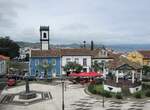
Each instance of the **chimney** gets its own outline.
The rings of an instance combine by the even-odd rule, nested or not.
[[[91,50],[94,50],[94,43],[92,39],[91,44]]]

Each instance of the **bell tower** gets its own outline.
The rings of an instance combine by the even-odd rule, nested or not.
[[[40,40],[41,50],[48,50],[49,48],[49,26],[40,26]]]

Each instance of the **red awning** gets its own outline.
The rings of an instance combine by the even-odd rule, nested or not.
[[[82,72],[80,73],[71,73],[69,76],[84,77],[101,77],[102,75],[102,73],[90,72]]]
[[[78,73],[73,73],[69,74],[69,76],[76,77],[78,76]]]

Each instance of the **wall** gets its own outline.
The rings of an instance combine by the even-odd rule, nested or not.
[[[104,90],[116,93],[119,92],[121,92],[121,88],[120,87],[116,87],[107,85],[104,85]],[[112,88],[111,90],[109,89]]]
[[[49,68],[48,73],[48,75],[51,76],[60,76],[61,74],[60,68],[61,66],[60,61],[60,57],[33,57],[31,58],[30,59],[30,64],[29,62],[30,66],[29,68],[30,70],[30,74],[31,76],[35,76],[36,74],[37,68],[37,64],[38,66],[41,62],[42,65],[42,60],[47,60],[49,65],[50,63],[51,65],[52,59],[54,59],[56,60],[56,65],[53,65],[53,69],[57,70],[56,71],[56,73],[52,73],[52,72]],[[39,75],[43,73],[41,72],[44,72],[44,70],[40,70],[38,73]]]
[[[143,65],[145,65],[150,66],[150,58],[148,59],[143,59]]]
[[[0,60],[0,75],[4,75],[6,72],[6,63],[3,59],[1,62]]]
[[[136,86],[138,87],[130,88],[129,89],[130,93],[132,94],[141,90],[142,88],[142,86]]]
[[[63,67],[67,64],[66,59],[68,58],[72,59],[69,61],[74,62],[76,57],[77,59],[78,57],[79,61],[78,63],[83,66],[83,59],[86,58],[87,60],[87,66],[84,68],[89,68],[87,69],[91,68],[91,56],[62,56],[62,61],[61,59],[62,63],[62,67]],[[62,74],[66,74],[65,73],[62,69]]]
[[[143,64],[143,57],[140,53],[136,51],[137,52],[130,52],[127,56],[128,60],[142,64]]]

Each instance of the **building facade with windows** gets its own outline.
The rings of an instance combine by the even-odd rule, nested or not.
[[[47,77],[49,78],[59,76],[61,75],[61,55],[60,50],[56,49],[50,49],[49,46],[49,26],[41,26],[40,29],[40,42],[41,46],[40,44],[41,49],[39,50],[32,50],[30,51],[29,66],[29,72],[30,76],[43,77]]]
[[[6,74],[7,72],[7,63],[6,63],[9,59],[10,58],[2,55],[0,55],[0,76],[2,76]]]
[[[60,50],[55,50],[49,49],[51,50],[42,50],[44,51],[38,50],[31,50],[31,54],[30,58],[29,65],[30,76],[45,77],[45,76],[52,77],[56,77],[61,75],[61,61]]]
[[[136,51],[128,53],[127,57],[130,61],[138,63],[142,65],[145,65],[150,66],[150,50],[140,50]]]
[[[89,72],[91,68],[92,55],[92,51],[89,49],[81,48],[75,49],[76,48],[72,49],[61,49],[62,62],[61,64],[63,68],[68,62],[75,62],[81,65],[82,67],[83,65],[83,71],[85,72]],[[64,72],[62,68],[62,74],[65,74],[65,70]]]

